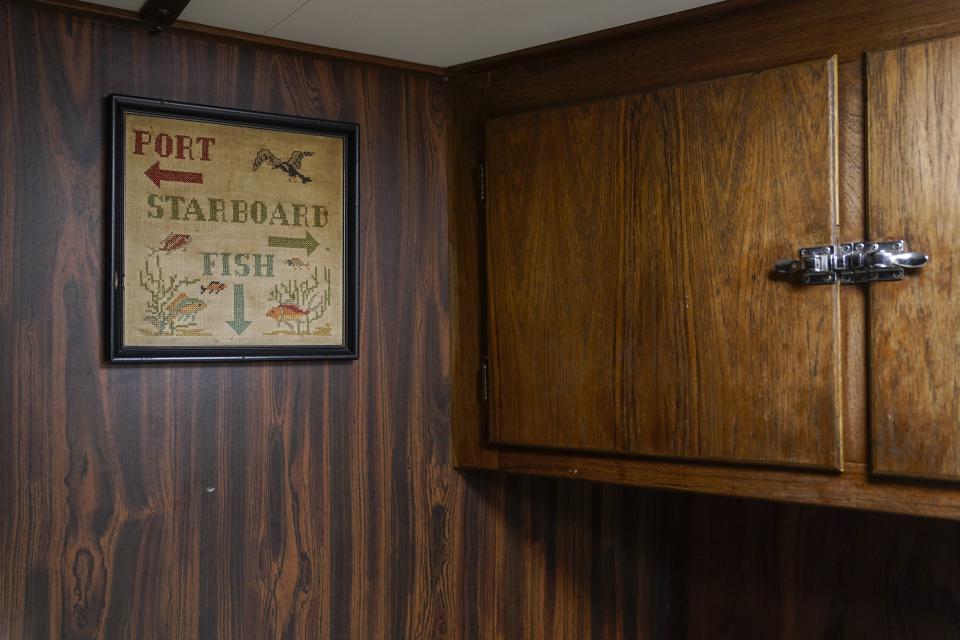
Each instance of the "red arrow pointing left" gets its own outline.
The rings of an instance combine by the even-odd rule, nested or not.
[[[161,181],[199,184],[203,184],[203,173],[168,170],[161,169],[158,160],[143,173],[159,188],[161,185]]]

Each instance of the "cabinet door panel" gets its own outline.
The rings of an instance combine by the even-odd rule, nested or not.
[[[660,341],[652,347],[662,359],[682,350],[686,361],[668,375],[679,382],[669,395],[682,400],[694,428],[684,428],[686,450],[659,449],[642,436],[677,430],[667,415],[652,409],[635,421],[628,412],[624,426],[637,453],[659,453],[717,459],[835,467],[840,466],[839,361],[839,299],[836,287],[796,287],[769,278],[771,263],[803,246],[832,241],[837,225],[835,63],[829,60],[681,87],[673,91],[679,108],[669,130],[676,131],[673,164],[680,193],[676,199],[657,198],[662,207],[648,207],[642,200],[633,209],[640,217],[656,210],[657,226],[670,228],[678,238],[665,247],[650,233],[636,238],[646,244],[629,273],[644,269],[643,259],[675,250],[676,274],[668,276],[657,267],[652,278],[681,278],[681,287],[657,301],[647,295],[644,279],[633,279],[635,308],[658,306],[667,317],[684,318],[681,344]],[[641,369],[645,351],[627,348],[624,357],[638,360],[633,369]],[[646,384],[642,377],[632,377],[639,386]],[[641,322],[634,332],[648,331]],[[641,175],[647,164],[634,167]]]
[[[490,433],[492,440],[509,443],[600,449],[616,449],[616,403],[613,374],[619,357],[615,339],[620,318],[622,219],[624,209],[623,100],[611,100],[570,108],[491,121],[487,126],[488,216],[487,228],[490,383],[492,394]]]
[[[694,394],[697,359],[695,315],[690,313],[690,282],[688,241],[693,230],[682,209],[684,182],[681,175],[682,131],[679,125],[679,91],[670,89],[641,95],[629,100],[627,127],[625,133],[630,174],[624,230],[625,248],[622,268],[626,274],[623,290],[624,301],[616,372],[620,400],[620,426],[624,451],[653,455],[685,456],[697,453],[699,419]]]
[[[928,252],[932,260],[922,271],[905,281],[871,286],[869,314],[872,428],[872,468],[875,473],[932,478],[960,479],[960,221],[960,39],[948,39],[869,55],[867,64],[868,210],[870,238],[906,239],[909,249]]]
[[[769,278],[772,262],[805,245],[832,241],[837,225],[835,63],[833,59],[573,107],[494,120],[487,128],[489,310],[491,353],[491,437],[495,442],[573,448],[591,447],[625,453],[840,468],[838,291],[830,287],[798,288]],[[562,301],[550,294],[569,293]]]

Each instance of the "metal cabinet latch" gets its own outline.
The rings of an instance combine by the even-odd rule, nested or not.
[[[903,240],[879,242],[857,242],[801,248],[799,260],[779,260],[774,266],[775,272],[789,276],[799,284],[807,285],[824,284],[852,284],[877,281],[902,280],[905,269],[916,269],[926,265],[929,256],[918,252],[909,252]]]

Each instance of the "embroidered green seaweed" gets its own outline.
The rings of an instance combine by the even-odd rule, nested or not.
[[[149,299],[143,319],[151,325],[156,336],[167,335],[176,335],[177,330],[198,326],[196,314],[205,308],[205,304],[197,302],[191,305],[176,304],[174,300],[187,298],[185,294],[180,291],[182,287],[198,283],[200,279],[181,278],[177,274],[165,276],[158,254],[154,258],[156,274],[151,268],[151,257],[145,260],[144,269],[139,272],[139,285],[149,293]]]
[[[277,303],[277,306],[269,310],[267,315],[275,320],[278,325],[282,325],[298,335],[311,332],[311,325],[321,319],[330,306],[332,298],[331,291],[331,270],[324,265],[321,275],[316,266],[312,275],[308,280],[289,280],[285,283],[277,284],[269,295],[269,299]]]

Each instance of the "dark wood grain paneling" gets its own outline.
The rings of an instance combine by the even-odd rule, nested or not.
[[[960,582],[955,572],[960,564],[960,525],[956,523],[817,508],[699,497],[691,497],[677,520],[680,553],[675,570],[684,576],[672,638],[711,639],[777,638],[786,640],[816,638],[886,639],[903,638],[937,639],[955,637],[960,626]]]
[[[933,258],[920,274],[894,286],[872,287],[870,293],[870,345],[873,466],[876,472],[933,478],[960,479],[960,310],[960,279],[952,277],[960,267],[960,156],[957,152],[960,143],[960,37],[867,55],[868,172],[869,224],[871,239],[905,239],[910,250],[926,252]]]
[[[453,537],[466,487],[449,467],[449,379],[445,146],[447,123],[444,83],[437,78],[173,34],[152,35],[137,29],[0,2],[0,186],[0,297],[0,510],[0,638],[217,639],[442,637],[456,631]],[[362,134],[362,359],[355,363],[111,367],[104,363],[106,95],[114,92],[359,122]]]

